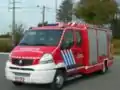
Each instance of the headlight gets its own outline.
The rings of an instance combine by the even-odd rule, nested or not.
[[[50,54],[44,54],[40,60],[40,64],[44,64],[53,63],[53,56]]]

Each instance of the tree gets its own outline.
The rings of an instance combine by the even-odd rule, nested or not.
[[[4,34],[2,34],[1,33],[0,38],[10,38],[10,34],[8,32]]]
[[[111,22],[111,27],[110,27],[113,33],[113,37],[117,39],[120,39],[120,8],[118,6],[118,10],[114,18]]]
[[[15,37],[15,41],[16,45],[17,45],[23,36],[24,34],[24,29],[25,31],[23,24],[16,24],[15,32],[14,33]]]
[[[117,39],[120,39],[120,18],[118,19],[116,19],[112,20],[111,25],[111,29],[113,33],[113,37]]]
[[[72,12],[73,4],[72,0],[64,0],[60,6],[60,9],[58,9],[57,16],[57,20],[63,22],[68,22],[72,20]]]
[[[114,17],[114,16],[116,13],[118,9],[117,8],[117,4],[115,0],[80,0],[77,4],[75,8],[75,16],[80,19],[81,18],[86,22],[91,24],[95,24],[99,25],[108,24]]]

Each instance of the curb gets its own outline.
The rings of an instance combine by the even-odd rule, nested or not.
[[[10,53],[0,52],[0,54],[7,55]]]

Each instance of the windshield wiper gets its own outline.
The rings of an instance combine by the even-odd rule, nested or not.
[[[36,46],[47,46],[47,44],[33,44]]]
[[[18,45],[30,45],[27,43],[21,43]]]
[[[47,46],[47,44],[34,44],[22,43],[18,44],[21,45],[27,45],[38,46]]]

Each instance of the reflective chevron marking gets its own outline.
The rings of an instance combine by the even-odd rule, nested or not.
[[[67,66],[65,67],[68,67],[76,64],[75,61],[73,54],[71,50],[61,50],[61,53],[63,57],[65,65]]]

